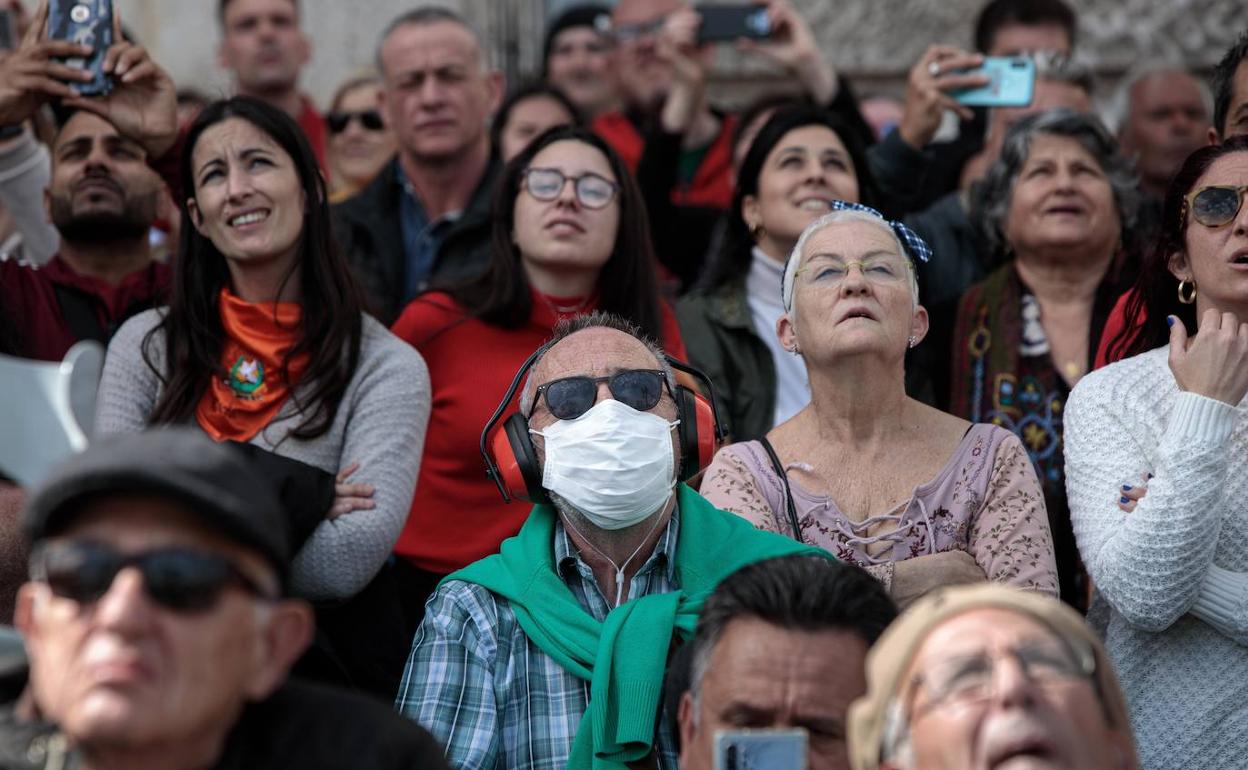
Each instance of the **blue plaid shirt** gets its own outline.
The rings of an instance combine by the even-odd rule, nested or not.
[[[396,710],[427,728],[445,746],[448,760],[452,767],[475,770],[531,769],[536,770],[565,770],[578,725],[589,703],[589,683],[570,674],[528,639],[506,600],[475,584],[453,580],[440,587],[428,601],[424,620],[417,631],[396,701]],[[560,575],[584,609],[598,620],[604,621],[610,608],[589,567],[579,556],[560,521],[556,523],[553,547]],[[674,514],[652,553],[629,583],[627,600],[676,590],[675,551],[679,526]],[[677,770],[677,753],[668,715],[663,713],[657,730],[659,750],[653,754],[658,769]]]

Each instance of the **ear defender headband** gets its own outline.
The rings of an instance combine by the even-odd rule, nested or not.
[[[541,351],[532,354],[518,370],[503,398],[482,430],[479,447],[486,465],[487,476],[493,480],[506,503],[517,499],[537,504],[552,504],[542,482],[542,475],[526,417],[520,412],[511,413],[498,429],[499,423]],[[674,393],[679,423],[676,429],[682,458],[677,480],[684,481],[694,476],[709,465],[715,452],[726,437],[727,431],[715,406],[713,386],[709,378],[699,370],[681,361],[665,356],[668,364],[675,370],[705,388],[708,395],[704,396],[688,386],[678,383]]]

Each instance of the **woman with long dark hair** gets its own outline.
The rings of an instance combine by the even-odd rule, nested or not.
[[[419,350],[430,366],[434,405],[415,500],[396,551],[411,567],[405,598],[417,622],[426,597],[443,576],[497,550],[501,541],[517,531],[529,512],[526,504],[505,504],[486,475],[478,445],[481,430],[523,361],[549,338],[558,320],[597,310],[613,313],[634,323],[673,356],[685,356],[673,314],[660,297],[645,208],[632,177],[614,151],[594,134],[576,127],[556,127],[539,136],[505,168],[494,198],[491,262],[485,273],[475,281],[424,294],[409,304],[392,330]]]
[[[832,113],[802,104],[777,110],[758,132],[742,162],[729,213],[723,251],[710,263],[698,289],[678,302],[677,314],[694,363],[712,379],[735,441],[755,440],[796,413],[811,400],[803,360],[782,348],[774,330],[782,312],[780,285],[785,261],[806,226],[831,210],[831,201],[840,200],[874,205],[875,193],[863,151],[852,131],[848,131]]]
[[[1173,179],[1165,197],[1159,242],[1143,265],[1129,309],[1125,350],[1129,357],[1087,375],[1072,391],[1065,413],[1066,469],[1071,519],[1082,558],[1096,589],[1093,610],[1104,619],[1106,646],[1125,691],[1144,767],[1170,767],[1179,756],[1185,768],[1229,768],[1243,765],[1242,737],[1248,729],[1248,519],[1248,307],[1248,139],[1240,138],[1194,151]]]
[[[188,130],[179,172],[185,188],[182,229],[169,306],[140,314],[123,326],[110,344],[100,391],[96,428],[101,433],[142,430],[154,424],[194,423],[215,440],[241,442],[338,477],[334,504],[319,516],[294,560],[291,588],[295,594],[314,599],[341,599],[355,595],[377,575],[398,536],[411,501],[429,409],[428,374],[420,357],[364,312],[348,266],[331,237],[325,185],[312,152],[298,126],[281,111],[254,99],[239,97],[209,105]]]

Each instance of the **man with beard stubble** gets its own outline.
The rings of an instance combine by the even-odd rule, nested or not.
[[[21,124],[45,102],[58,102],[69,112],[51,146],[51,179],[44,193],[45,211],[62,238],[59,252],[40,269],[10,260],[0,262],[0,352],[58,362],[78,340],[94,339],[104,344],[121,323],[135,313],[160,303],[169,280],[169,266],[153,261],[149,233],[163,190],[161,177],[148,163],[168,154],[176,139],[176,104],[172,80],[140,47],[123,41],[109,49],[104,69],[114,77],[114,88],[107,97],[85,98],[74,95],[66,83],[86,74],[59,63],[54,58],[74,54],[78,47],[68,42],[38,39],[44,10],[18,49],[0,65],[0,124]]]

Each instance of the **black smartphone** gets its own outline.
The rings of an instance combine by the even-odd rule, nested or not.
[[[17,46],[16,31],[16,26],[12,10],[0,9],[0,50],[11,50]]]
[[[103,72],[103,63],[107,51],[113,44],[113,0],[50,0],[48,15],[48,35],[49,39],[64,40],[90,47],[93,51],[88,57],[67,59],[65,63],[69,66],[87,70],[94,78],[88,82],[74,82],[70,85],[79,95],[94,96],[107,94],[112,88],[111,78]]]
[[[695,7],[701,19],[698,35],[699,43],[732,41],[740,38],[765,39],[771,36],[772,29],[765,5],[759,4],[742,5],[738,4],[703,4]]]

